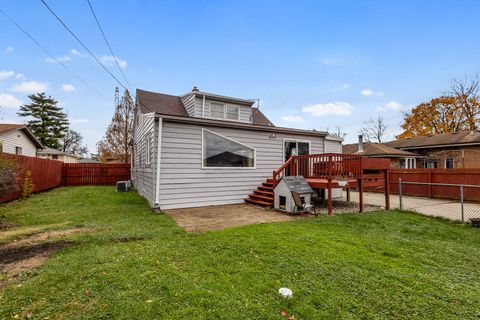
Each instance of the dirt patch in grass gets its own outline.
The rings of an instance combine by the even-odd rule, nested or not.
[[[138,241],[147,239],[147,237],[129,236],[122,236],[114,238],[115,243],[116,242],[125,242]]]
[[[40,233],[24,238],[17,240],[12,241],[2,246],[0,246],[0,250],[7,248],[25,246],[48,241],[55,238],[59,238],[64,237],[78,233],[90,231],[93,229],[80,227],[75,227],[75,228],[63,230],[54,230]]]
[[[5,222],[0,221],[0,231],[4,231],[5,230],[10,229],[16,226],[15,224],[10,222],[7,222],[3,221]]]
[[[22,246],[18,247],[14,246],[0,248],[0,269],[7,274],[6,275],[3,280],[0,280],[0,288],[6,286],[9,281],[15,281],[21,273],[38,267],[42,264],[57,251],[69,245],[73,245],[73,241],[59,240],[57,241],[40,243],[28,246]]]

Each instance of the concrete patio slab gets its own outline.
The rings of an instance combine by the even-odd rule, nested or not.
[[[224,205],[188,208],[166,210],[165,213],[172,217],[176,223],[188,232],[200,232],[224,229],[230,227],[234,227],[254,224],[276,222],[291,221],[297,219],[297,217],[291,216],[272,210],[267,210],[246,204],[236,204],[234,205]]]

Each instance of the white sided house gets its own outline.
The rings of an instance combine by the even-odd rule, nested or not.
[[[168,95],[137,89],[134,125],[134,137],[132,143],[132,176],[133,184],[141,195],[146,198],[152,208],[156,210],[249,202],[273,207],[273,193],[266,180],[272,177],[272,172],[278,169],[291,155],[300,155],[342,152],[341,139],[330,136],[326,132],[278,127],[274,126],[259,109],[253,106],[254,101],[201,92],[196,87],[190,92],[181,96]]]
[[[44,147],[40,141],[26,125],[18,124],[0,124],[0,152],[12,154],[22,155],[32,157],[36,157],[37,153],[37,149],[43,149]]]

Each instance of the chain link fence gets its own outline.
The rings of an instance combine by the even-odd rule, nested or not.
[[[398,181],[390,181],[390,188],[392,192],[390,195],[390,208],[416,212],[424,215],[431,216],[440,217],[465,223],[469,223],[473,219],[480,219],[480,185],[454,184],[417,182],[408,182],[398,179]],[[364,192],[364,203],[385,207],[385,198],[383,190],[376,192]]]

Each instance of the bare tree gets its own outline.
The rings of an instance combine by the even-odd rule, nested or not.
[[[379,143],[382,143],[383,139],[384,136],[388,127],[385,122],[383,118],[379,116],[377,119],[369,119],[368,121],[364,122],[364,128],[361,129],[360,132],[367,140],[368,141],[375,141]]]
[[[101,159],[105,159],[107,156],[116,158],[124,163],[128,163],[130,160],[130,150],[129,143],[133,136],[134,104],[129,92],[126,90],[120,102],[116,106],[114,115],[111,123],[108,127],[105,135],[97,145],[98,151]]]
[[[66,153],[73,154],[75,154],[83,156],[87,154],[88,152],[86,146],[83,146],[83,138],[81,134],[77,131],[69,129],[68,129],[65,134],[63,138],[61,140],[61,150]]]
[[[347,135],[347,133],[343,131],[341,125],[337,124],[335,127],[334,131],[330,132],[331,135],[334,136],[344,139]]]
[[[467,122],[469,130],[476,130],[478,127],[478,123],[480,120],[480,79],[477,73],[477,75],[471,78],[466,78],[463,80],[454,79],[452,82],[449,94],[456,98],[456,102],[458,103],[463,116]]]

